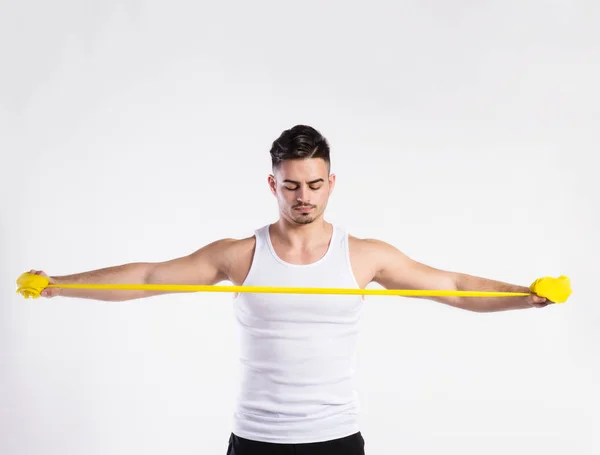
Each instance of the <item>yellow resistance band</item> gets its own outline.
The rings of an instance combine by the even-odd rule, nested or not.
[[[480,291],[432,290],[383,290],[361,289],[331,288],[272,287],[268,286],[225,286],[203,285],[148,284],[49,284],[48,278],[36,274],[24,273],[17,280],[18,292],[26,298],[38,298],[43,289],[53,287],[69,289],[126,290],[164,291],[171,292],[229,292],[299,294],[321,294],[399,296],[421,296],[425,297],[446,296],[477,297],[494,297],[527,296],[531,293]],[[558,278],[546,277],[538,279],[530,286],[530,292],[556,303],[564,303],[571,293],[570,279],[564,275]]]

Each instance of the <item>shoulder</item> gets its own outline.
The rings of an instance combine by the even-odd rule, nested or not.
[[[397,249],[390,244],[381,240],[377,239],[369,238],[359,238],[348,233],[348,242],[350,247],[356,252],[361,254],[370,255],[375,255],[388,253]]]
[[[224,259],[233,259],[245,253],[250,253],[254,250],[256,242],[255,235],[249,237],[237,239],[238,238],[224,238],[214,241],[197,251],[207,250],[216,255]]]
[[[366,262],[375,270],[380,269],[391,261],[395,261],[407,258],[402,252],[389,243],[378,239],[370,238],[359,238],[349,234],[348,239],[349,248],[352,256],[358,260]]]
[[[238,275],[238,269],[245,267],[251,262],[256,242],[255,236],[244,238],[222,238],[214,241],[203,246],[186,257],[186,264],[195,269],[214,269],[222,279],[231,279],[232,275]]]
[[[235,257],[238,257],[245,254],[250,254],[254,251],[256,244],[256,237],[254,235],[239,239],[225,239],[224,250],[231,255]]]

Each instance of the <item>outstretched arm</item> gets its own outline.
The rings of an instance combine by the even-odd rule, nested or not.
[[[231,258],[229,253],[230,247],[236,240],[230,239],[222,239],[209,244],[190,254],[182,257],[162,262],[139,262],[120,265],[69,275],[48,277],[50,284],[167,284],[171,283],[199,285],[212,285],[228,279],[229,265]],[[41,294],[44,297],[62,296],[105,301],[125,301],[168,293],[167,291],[98,290],[90,289],[76,289],[53,287],[45,289]],[[30,272],[48,276],[43,272],[37,271]]]
[[[484,291],[530,293],[529,287],[516,285],[466,274],[437,269],[413,260],[391,245],[377,240],[366,240],[373,252],[375,267],[373,281],[388,289],[456,290],[461,291]],[[476,312],[494,312],[510,310],[544,307],[553,302],[533,294],[526,296],[492,297],[464,297],[460,296],[440,297],[426,297],[428,298],[458,308]]]

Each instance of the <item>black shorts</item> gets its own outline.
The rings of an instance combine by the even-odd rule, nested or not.
[[[365,442],[360,432],[349,436],[337,439],[321,442],[293,444],[273,443],[255,441],[242,438],[232,433],[229,439],[228,449],[226,455],[335,455],[365,455],[364,447]]]

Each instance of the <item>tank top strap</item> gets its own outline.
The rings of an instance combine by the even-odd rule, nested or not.
[[[332,236],[330,248],[330,256],[335,256],[336,261],[337,260],[341,259],[345,260],[346,258],[348,248],[347,246],[348,240],[347,235],[347,231],[342,227],[334,224],[334,233]]]
[[[267,230],[269,227],[269,225],[265,225],[255,230],[254,234],[256,243],[255,247],[256,251],[260,251],[267,247],[268,239],[268,234]]]

